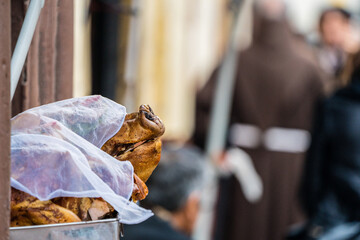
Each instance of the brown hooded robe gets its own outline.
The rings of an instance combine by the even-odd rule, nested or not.
[[[250,48],[239,54],[238,65],[230,120],[230,124],[237,123],[250,124],[256,126],[263,131],[271,127],[277,127],[310,130],[314,105],[322,94],[324,84],[316,67],[299,52],[296,41],[285,23],[276,21],[262,20],[257,23],[257,30],[254,35],[254,42]],[[278,240],[283,239],[291,224],[301,221],[302,217],[298,207],[297,196],[298,186],[304,158],[304,153],[294,153],[270,151],[261,145],[254,149],[243,148],[251,157],[257,171],[261,177],[264,185],[263,197],[258,203],[252,204],[245,199],[239,184],[234,177],[221,180],[220,193],[217,209],[215,239],[234,240]],[[204,147],[211,108],[217,76],[217,69],[204,87],[197,95],[196,124],[193,141],[200,147]]]

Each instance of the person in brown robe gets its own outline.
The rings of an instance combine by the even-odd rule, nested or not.
[[[298,139],[290,134],[297,131],[305,137],[310,130],[314,108],[324,91],[324,82],[316,67],[296,49],[296,42],[293,36],[284,20],[264,17],[257,13],[255,19],[255,26],[253,43],[250,47],[239,54],[229,128],[229,136],[233,136],[227,145],[240,147],[251,156],[254,165],[264,184],[264,191],[261,200],[256,203],[249,203],[245,198],[238,181],[233,177],[221,179],[217,209],[214,239],[235,240],[243,239],[250,240],[277,240],[284,239],[290,225],[303,220],[298,204],[297,196],[299,180],[302,170],[304,157],[309,139],[305,141],[303,136]],[[197,94],[195,131],[193,137],[194,143],[203,148],[206,140],[212,101],[214,94],[218,68],[203,88]],[[258,140],[247,144],[246,139],[253,139],[255,136],[246,136],[246,125],[256,130]],[[263,142],[269,130],[274,128],[284,130],[282,135],[273,137]],[[283,142],[295,141],[295,148],[272,145],[278,141]],[[236,130],[232,126],[245,126]],[[287,135],[291,135],[288,141]]]

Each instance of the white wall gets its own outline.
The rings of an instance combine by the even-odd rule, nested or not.
[[[74,1],[74,54],[73,89],[73,96],[78,97],[87,95],[91,94],[91,57],[90,52],[91,48],[90,43],[90,18],[88,18],[88,10],[90,2],[89,0],[84,0],[82,1]]]

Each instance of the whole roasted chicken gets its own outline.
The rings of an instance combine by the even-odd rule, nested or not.
[[[148,195],[148,190],[145,183],[152,173],[160,161],[161,149],[161,143],[160,136],[162,136],[165,130],[163,123],[154,113],[150,106],[146,105],[141,105],[138,112],[127,114],[120,130],[100,148],[120,161],[127,160],[131,162],[134,168],[134,185],[132,195],[132,200],[136,201],[144,199]],[[41,201],[35,197],[16,189],[12,188],[11,197],[11,226],[21,226],[46,224],[76,222],[87,220],[95,220],[104,218],[112,215],[116,212],[113,207],[101,198],[85,198],[61,197],[45,201]]]

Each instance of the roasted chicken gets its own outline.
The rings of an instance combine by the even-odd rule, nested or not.
[[[117,159],[121,161],[127,160],[131,162],[134,168],[135,173],[142,181],[146,182],[159,162],[161,153],[161,140],[158,138],[164,133],[165,129],[162,122],[154,113],[150,106],[146,105],[141,105],[138,112],[132,113],[127,115],[121,128],[116,135],[107,141],[102,148],[102,150],[113,156]]]
[[[144,199],[148,195],[148,190],[145,183],[156,167],[160,160],[161,148],[161,140],[159,139],[163,134],[165,130],[163,123],[154,113],[150,106],[146,105],[141,105],[138,112],[127,114],[120,130],[102,146],[102,150],[113,156],[120,161],[130,161],[134,168],[134,185],[132,195],[132,200],[136,201]],[[62,223],[101,219],[115,212],[114,208],[101,198],[85,198],[61,197],[45,201],[41,201],[34,197],[21,191],[12,188],[11,201],[11,226],[22,226],[43,224]]]

